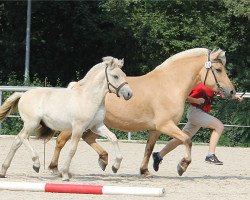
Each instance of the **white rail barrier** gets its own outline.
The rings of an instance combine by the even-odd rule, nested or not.
[[[15,92],[24,92],[31,89],[41,88],[43,87],[37,87],[21,86],[0,86],[0,106],[2,103],[2,92],[6,91]],[[250,126],[234,125],[228,125],[226,124],[223,126],[228,127],[235,127],[246,128],[250,128]],[[250,92],[242,93],[244,92],[239,92],[235,94],[240,95],[244,94],[243,97],[246,98],[250,98]],[[128,140],[131,140],[131,132],[128,132]],[[15,116],[11,115],[8,117],[18,117],[20,116]],[[1,122],[0,124],[0,136],[1,134]],[[185,123],[179,123],[182,124],[187,124]]]

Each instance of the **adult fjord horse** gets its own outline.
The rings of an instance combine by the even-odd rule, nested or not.
[[[105,101],[106,113],[104,123],[109,127],[125,131],[131,131],[133,132],[145,130],[149,130],[149,137],[146,146],[143,160],[140,169],[140,173],[146,176],[150,175],[148,168],[148,163],[156,141],[161,133],[169,135],[182,141],[186,148],[186,157],[182,158],[177,167],[178,173],[181,176],[186,170],[191,161],[191,140],[185,133],[180,130],[177,126],[183,114],[185,101],[188,95],[196,84],[202,81],[211,88],[216,91],[221,91],[225,97],[230,97],[235,94],[235,90],[226,73],[225,67],[226,59],[224,51],[218,50],[211,52],[204,48],[195,48],[177,54],[171,57],[146,75],[135,77],[126,77],[133,91],[134,95],[130,101],[123,101],[117,98],[112,94],[107,94]],[[107,152],[95,141],[96,136],[89,131],[83,135],[83,139],[99,154],[99,163],[103,171],[108,163]],[[71,132],[62,132],[58,137],[53,157],[49,167],[53,171],[58,171],[58,159],[60,151],[66,142],[70,138]]]
[[[18,103],[18,109],[24,124],[22,129],[15,139],[9,152],[2,166],[0,177],[5,177],[8,168],[18,148],[24,143],[31,152],[33,163],[33,169],[39,173],[40,164],[38,155],[29,142],[29,135],[37,129],[42,137],[50,137],[55,132],[51,130],[69,131],[72,132],[70,150],[62,171],[62,180],[69,180],[69,169],[71,161],[76,151],[78,143],[84,131],[88,129],[99,135],[103,136],[111,140],[115,147],[116,157],[114,168],[119,168],[122,157],[119,148],[116,137],[103,123],[105,112],[104,100],[105,96],[109,91],[121,96],[126,100],[130,99],[132,95],[132,91],[125,80],[126,74],[120,69],[123,65],[123,61],[112,57],[104,57],[103,62],[94,66],[79,83],[78,87],[71,89],[41,88],[28,91],[24,93],[15,93],[8,98],[0,108],[0,120],[4,119],[13,109]],[[62,116],[62,109],[64,112]]]

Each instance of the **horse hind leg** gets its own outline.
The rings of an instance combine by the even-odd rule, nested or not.
[[[141,164],[140,170],[140,174],[144,176],[145,177],[150,177],[151,175],[148,169],[148,165],[149,161],[151,155],[156,142],[161,134],[160,132],[154,131],[149,131],[149,134],[145,149],[143,160]]]
[[[98,161],[99,165],[104,172],[108,163],[108,155],[107,151],[100,146],[96,141],[96,140],[98,136],[90,130],[87,131],[83,133],[82,139],[89,145],[98,153],[99,157]]]
[[[58,162],[60,154],[60,153],[62,149],[65,145],[68,140],[69,140],[71,136],[71,132],[68,132],[64,131],[66,132],[61,132],[57,138],[56,141],[56,145],[55,147],[53,156],[48,168],[49,168],[49,169],[53,174],[57,174],[59,173],[58,168]]]

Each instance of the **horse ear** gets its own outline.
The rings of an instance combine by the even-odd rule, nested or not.
[[[226,58],[225,54],[226,52],[222,50],[221,51],[218,56],[218,57],[222,62],[224,66],[226,63]]]
[[[225,51],[223,51],[223,50],[219,48],[219,49],[215,51],[214,49],[211,53],[212,54],[212,58],[214,61],[214,59],[218,59],[222,61],[223,65],[227,64],[226,63],[226,60]]]

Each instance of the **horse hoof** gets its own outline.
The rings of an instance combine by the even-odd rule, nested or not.
[[[179,176],[183,176],[182,175],[185,171],[179,163],[177,166],[177,171]]]
[[[150,178],[154,176],[149,172],[148,172],[141,175],[145,178]]]
[[[105,171],[107,164],[100,160],[98,161],[100,168],[104,171]]]
[[[117,173],[118,169],[113,166],[112,165],[112,169],[113,173]]]
[[[62,181],[69,182],[69,178],[63,178]]]
[[[39,173],[40,167],[37,167],[33,165],[33,169],[38,173]]]
[[[148,169],[140,169],[140,174],[144,177],[148,177],[152,176]]]

